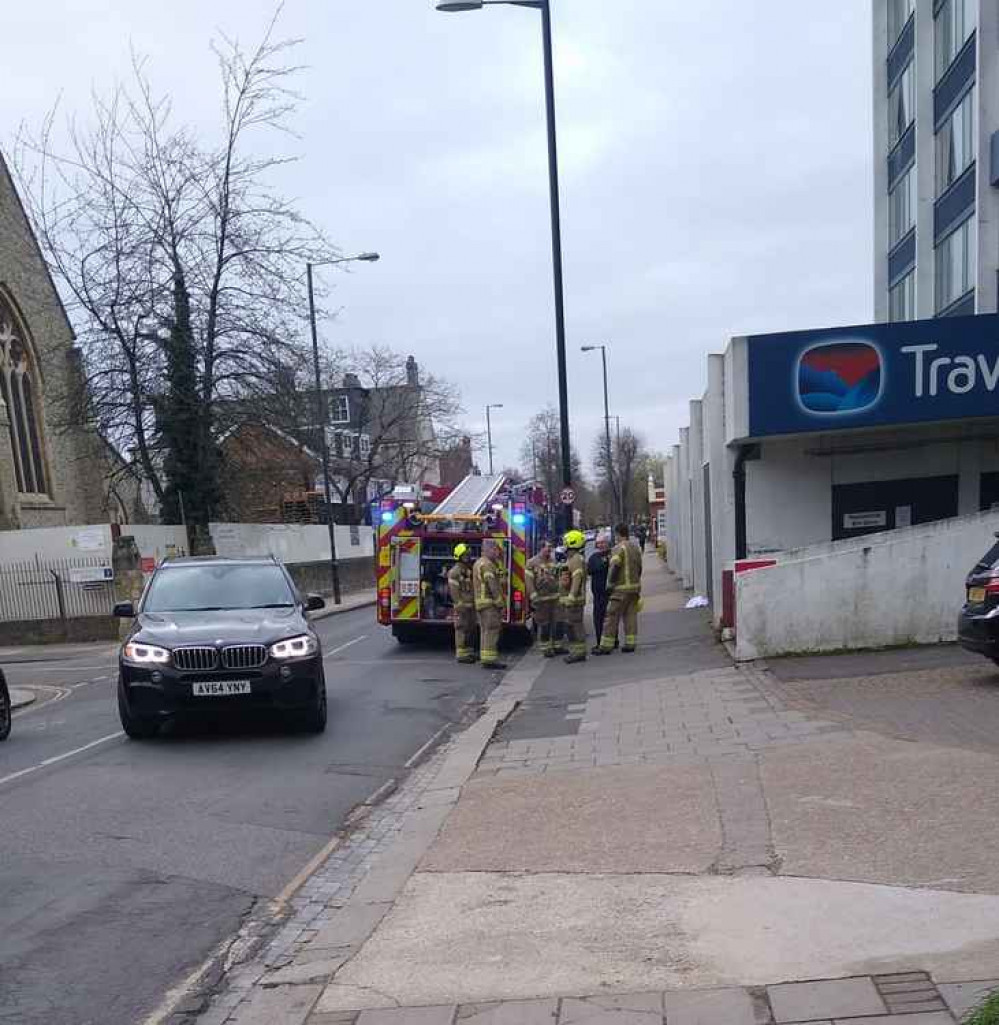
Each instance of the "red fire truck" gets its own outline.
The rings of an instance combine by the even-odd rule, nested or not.
[[[439,504],[422,503],[413,490],[399,489],[379,503],[376,516],[377,552],[378,622],[389,627],[401,644],[411,642],[431,631],[450,627],[453,609],[445,575],[454,564],[454,547],[463,541],[478,558],[485,538],[499,542],[509,583],[504,622],[506,635],[527,635],[526,561],[534,555],[547,533],[548,517],[543,490],[524,485],[515,485],[503,475],[469,475]]]

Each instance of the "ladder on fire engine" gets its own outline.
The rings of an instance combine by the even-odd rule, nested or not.
[[[434,516],[470,516],[482,513],[504,485],[506,478],[502,475],[470,475],[464,479],[434,511]]]

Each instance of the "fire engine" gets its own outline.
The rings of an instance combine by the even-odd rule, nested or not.
[[[526,564],[547,536],[548,513],[543,490],[527,485],[516,485],[503,475],[469,475],[438,503],[422,502],[415,489],[401,487],[379,502],[376,512],[377,544],[377,614],[379,623],[390,627],[399,643],[409,643],[434,630],[450,627],[452,607],[446,576],[455,561],[453,551],[458,542],[467,544],[477,559],[485,538],[499,542],[508,584],[503,633],[526,638],[529,609],[526,592]]]

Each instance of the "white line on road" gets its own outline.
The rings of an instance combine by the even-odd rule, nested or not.
[[[104,743],[124,736],[123,730],[98,739],[80,747],[56,756],[44,760],[37,764],[0,778],[0,785],[13,781],[77,755]]]
[[[113,664],[82,666],[62,667],[54,666],[50,663],[32,662],[25,662],[21,663],[7,663],[7,668],[8,672],[12,671],[16,666],[19,671],[22,667],[33,666],[45,666],[46,668],[39,670],[48,673],[74,673],[108,669],[113,668]]]
[[[324,654],[323,659],[328,659],[334,655],[357,643],[366,639],[368,635],[361,635]]]

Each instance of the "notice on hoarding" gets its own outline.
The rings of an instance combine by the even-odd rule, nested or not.
[[[845,513],[843,519],[843,528],[847,530],[862,529],[887,526],[887,510],[882,510],[853,513]]]
[[[73,547],[83,550],[100,550],[106,547],[104,527],[87,528],[76,533],[72,540]]]

